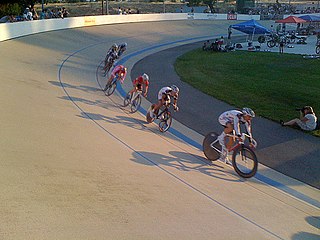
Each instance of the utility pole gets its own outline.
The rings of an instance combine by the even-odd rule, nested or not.
[[[104,0],[102,0],[102,15],[104,15]]]

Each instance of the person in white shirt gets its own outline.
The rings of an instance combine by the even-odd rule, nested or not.
[[[282,120],[280,120],[280,124],[283,126],[298,126],[303,130],[308,131],[312,131],[316,129],[317,123],[317,118],[311,106],[305,106],[301,109],[296,109],[300,111],[300,117],[299,119],[297,118],[291,120],[287,122],[285,122]]]

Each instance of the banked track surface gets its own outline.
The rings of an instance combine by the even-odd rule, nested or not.
[[[158,44],[207,35],[208,31],[220,34],[225,28],[222,23],[213,26],[212,22],[190,22],[178,21],[167,23],[139,24],[104,26],[39,34],[1,43],[1,51],[6,60],[6,68],[1,69],[2,76],[6,76],[6,81],[1,81],[1,99],[4,104],[5,115],[1,121],[3,136],[1,144],[1,208],[2,215],[0,233],[4,239],[202,239],[245,239],[314,239],[318,237],[319,219],[319,208],[303,202],[254,179],[244,181],[234,174],[232,169],[220,163],[211,164],[204,159],[200,151],[170,134],[159,134],[156,127],[145,123],[143,116],[136,114],[132,115],[118,106],[123,100],[116,95],[108,98],[103,95],[96,80],[96,69],[104,54],[105,49],[113,42],[127,41],[130,47],[127,54]],[[298,187],[319,199],[319,193],[302,184]],[[129,68],[137,60],[133,58],[127,61]]]

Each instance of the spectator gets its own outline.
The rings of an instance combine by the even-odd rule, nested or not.
[[[279,53],[282,53],[280,54],[284,53],[284,48],[286,40],[285,36],[281,36],[280,38],[279,47]]]
[[[33,20],[32,14],[29,7],[27,7],[24,11],[23,16],[24,20],[28,21]]]
[[[278,35],[281,29],[281,24],[278,24],[276,28],[276,32]]]
[[[228,28],[228,37],[226,38],[231,39],[232,29],[230,25]]]
[[[118,9],[118,15],[122,15],[122,10],[120,6]]]
[[[38,20],[39,18],[39,17],[34,7],[32,7],[31,10],[33,20]]]
[[[39,18],[41,20],[45,19],[46,17],[45,9],[44,11],[43,9],[40,13]]]
[[[316,129],[317,123],[317,118],[311,106],[305,106],[301,109],[297,109],[300,113],[300,119],[296,118],[297,119],[293,119],[287,122],[285,122],[282,120],[280,120],[280,124],[283,126],[298,126],[302,129],[306,131],[312,131]]]
[[[64,18],[68,17],[69,13],[65,8],[64,6],[62,9],[61,15],[62,13],[62,18]]]

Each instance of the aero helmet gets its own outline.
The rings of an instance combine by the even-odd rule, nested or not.
[[[179,92],[179,88],[175,85],[172,85],[171,87],[172,91],[179,93],[177,92]]]
[[[145,81],[149,81],[149,77],[145,72],[142,76],[142,77]]]
[[[112,46],[112,47],[113,50],[117,50],[118,48],[118,46],[115,42]]]
[[[249,108],[245,107],[242,109],[242,113],[245,115],[252,116],[250,117],[255,117],[255,114],[253,110]]]

